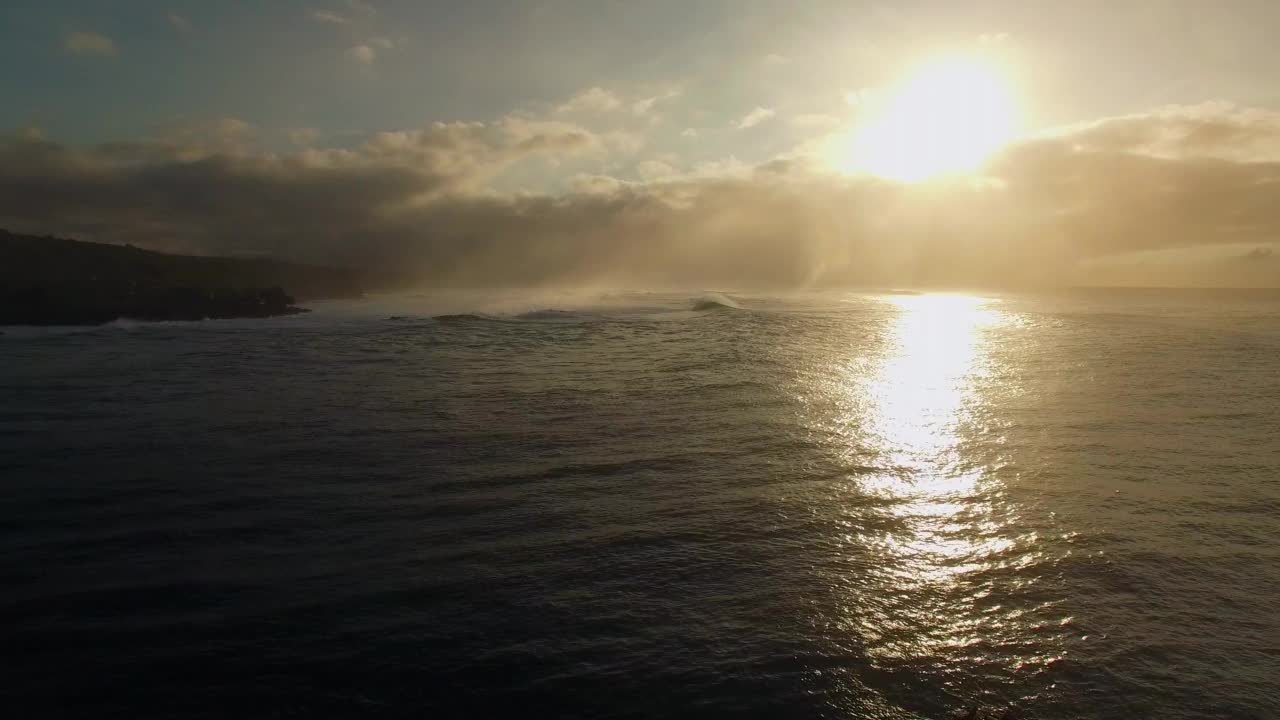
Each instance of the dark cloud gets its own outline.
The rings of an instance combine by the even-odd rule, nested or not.
[[[1098,153],[1047,153],[1037,150],[1027,155],[1006,158],[1000,168],[1009,183],[1011,199],[1022,202],[1015,211],[1040,215],[1084,254],[1109,254],[1166,247],[1181,247],[1271,239],[1280,227],[1280,164],[1241,165],[1222,161],[1176,161],[1129,155]]]
[[[822,174],[797,157],[726,175],[669,175],[648,183],[630,183],[603,175],[579,175],[566,195],[502,193],[488,190],[490,180],[527,158],[608,153],[608,142],[570,123],[513,117],[492,123],[438,124],[415,130],[375,134],[348,148],[306,148],[282,154],[254,150],[252,129],[225,120],[151,141],[78,148],[23,133],[0,140],[0,227],[192,252],[270,253],[303,260],[415,271],[426,283],[459,285],[600,284],[790,286],[835,283],[1022,284],[1084,282],[1106,277],[1105,264],[1143,253],[1222,247],[1226,257],[1239,257],[1241,242],[1267,252],[1280,233],[1280,163],[1231,159],[1233,142],[1257,148],[1274,139],[1263,120],[1236,112],[1227,121],[1202,110],[1178,120],[1180,132],[1170,133],[1168,115],[1126,118],[1020,143],[991,161],[986,179],[914,186]],[[1125,263],[1132,277],[1158,283],[1161,264]],[[1245,282],[1237,263],[1220,267],[1221,283]],[[1162,143],[1159,155],[1149,149],[1154,137]]]

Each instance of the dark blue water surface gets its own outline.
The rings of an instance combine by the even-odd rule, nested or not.
[[[0,570],[4,706],[20,717],[637,717],[940,718],[964,706],[1019,707],[1026,718],[1277,718],[1280,701],[1280,295],[1264,292],[1098,292],[1043,295],[816,294],[781,297],[686,294],[428,295],[316,304],[311,315],[261,321],[110,325],[94,329],[5,329],[0,341]]]

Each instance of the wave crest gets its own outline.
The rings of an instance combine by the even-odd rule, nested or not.
[[[475,322],[492,321],[495,319],[483,315],[468,313],[459,313],[457,314],[444,314],[432,316],[433,321],[444,323],[458,323]]]
[[[728,296],[720,293],[707,293],[693,301],[692,305],[692,309],[696,311],[712,311],[735,310],[741,309],[741,306],[735,300]]]
[[[516,316],[516,319],[522,320],[541,321],[558,321],[578,319],[582,317],[584,313],[569,310],[551,309],[542,309],[523,313]]]

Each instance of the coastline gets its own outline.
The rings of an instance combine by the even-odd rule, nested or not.
[[[314,266],[269,259],[172,255],[133,247],[10,233],[0,229],[0,326],[93,326],[123,319],[146,321],[197,321],[207,319],[262,318],[309,312],[297,304],[300,298],[311,300],[359,297],[364,294],[364,276],[357,271]]]

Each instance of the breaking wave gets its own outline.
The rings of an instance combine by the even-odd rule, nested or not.
[[[513,314],[496,314],[466,313],[444,314],[432,316],[433,321],[443,323],[502,322],[551,322],[581,320],[591,314],[576,311],[553,309],[545,309]]]
[[[479,314],[469,313],[457,313],[455,314],[443,314],[431,316],[433,320],[443,323],[491,322],[499,320],[493,317]]]
[[[719,293],[707,293],[693,301],[691,308],[696,311],[716,311],[741,309],[741,305],[729,296]]]
[[[556,321],[573,320],[582,318],[586,313],[575,311],[555,309],[545,309],[527,312],[514,316],[520,320],[543,321]]]

